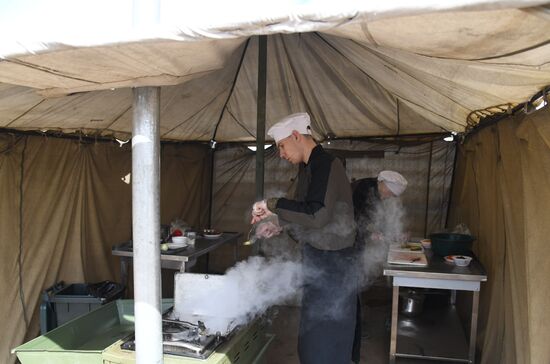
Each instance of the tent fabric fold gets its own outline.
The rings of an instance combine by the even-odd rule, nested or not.
[[[548,143],[550,132],[548,125],[550,110],[546,108],[530,115],[517,115],[485,129],[469,138],[459,150],[455,189],[452,199],[451,220],[453,224],[466,223],[477,240],[474,246],[475,251],[487,270],[488,280],[481,288],[479,346],[482,350],[482,363],[544,363],[550,361],[550,350],[546,344],[550,338],[550,333],[543,323],[550,319],[547,303],[550,298],[550,286],[547,278],[550,274],[550,269],[547,263],[550,255],[546,238],[550,235],[550,188],[547,182],[550,178],[550,147]]]

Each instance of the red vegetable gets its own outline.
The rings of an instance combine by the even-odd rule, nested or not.
[[[183,236],[183,234],[181,230],[177,229],[176,229],[172,232],[172,236]]]

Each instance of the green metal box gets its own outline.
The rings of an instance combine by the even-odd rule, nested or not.
[[[83,316],[77,318],[12,350],[23,364],[103,364],[102,354],[105,349],[120,339],[134,332],[134,300],[116,300],[100,307]],[[162,303],[162,311],[166,310],[173,305],[173,299],[165,299]]]

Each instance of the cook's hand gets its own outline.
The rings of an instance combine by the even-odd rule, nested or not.
[[[410,236],[411,236],[410,232],[406,232],[401,234],[400,235],[399,237],[402,242],[404,242],[404,243],[409,241],[410,240]]]
[[[251,224],[254,224],[260,221],[273,214],[268,208],[267,205],[266,200],[255,202],[252,208],[252,215]]]
[[[372,241],[380,241],[384,239],[384,235],[383,234],[379,232],[374,232],[376,233],[372,233],[370,237]]]
[[[270,221],[266,222],[264,222],[259,224],[256,229],[255,236],[258,238],[270,238],[279,234],[282,230],[283,229],[279,226]]]

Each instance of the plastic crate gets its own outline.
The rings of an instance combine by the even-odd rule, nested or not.
[[[123,297],[125,289],[124,285],[107,281],[98,283],[92,284],[81,283],[66,285],[62,282],[58,283],[44,291],[43,298],[40,308],[40,319],[41,335],[71,320],[89,312],[99,307],[104,304]]]
[[[102,356],[106,348],[134,332],[134,300],[117,300],[101,306],[97,309],[73,320],[49,332],[19,346],[12,350],[22,364],[104,364]],[[173,299],[162,299],[162,312],[173,306]]]

